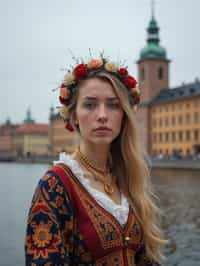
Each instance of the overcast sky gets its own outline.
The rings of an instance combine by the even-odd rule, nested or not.
[[[140,51],[146,45],[146,31],[151,15],[150,0],[83,0],[28,0],[0,0],[0,28],[1,32],[0,55],[0,123],[4,123],[8,116],[13,123],[21,123],[25,117],[26,111],[30,105],[33,117],[38,122],[48,122],[50,105],[58,106],[57,92],[51,92],[59,83],[64,74],[60,69],[74,63],[68,51],[69,47],[77,57],[89,57],[88,48],[92,49],[94,55],[98,55],[100,51],[105,50],[105,54],[115,61],[119,55],[122,60],[127,58],[127,63],[133,75],[137,76],[137,68],[136,64]],[[200,78],[200,32],[199,28],[200,22],[200,0],[157,0],[155,6],[155,14],[160,30],[161,45],[167,49],[167,57],[172,60],[170,67],[170,87],[178,86],[183,82],[193,82],[196,77]]]

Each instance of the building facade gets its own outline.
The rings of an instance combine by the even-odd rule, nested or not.
[[[61,152],[63,152],[72,153],[78,145],[80,140],[79,135],[75,132],[69,132],[69,131],[65,129],[63,119],[62,120],[59,114],[55,114],[53,108],[51,108],[50,117],[49,133],[50,151],[52,155],[56,155]]]
[[[188,156],[200,153],[200,83],[197,79],[194,83],[189,84],[172,89],[164,90],[154,99],[150,108],[150,118],[152,126],[150,135],[151,141],[150,153],[154,155],[160,154],[169,155],[179,155]]]
[[[197,78],[194,83],[184,84],[175,88],[170,88],[169,83],[169,65],[170,61],[167,57],[166,49],[160,46],[159,32],[159,28],[153,14],[147,29],[147,46],[141,50],[140,57],[138,61],[138,79],[142,94],[140,107],[138,110],[137,116],[141,139],[146,149],[150,155],[156,155],[160,154],[168,156],[175,155],[181,155],[185,156],[200,153],[200,128],[199,124],[200,114],[200,83]]]
[[[15,133],[17,126],[18,125],[15,125],[11,124],[10,120],[8,119],[5,123],[0,126],[0,160],[11,160],[15,159],[16,155],[15,145],[14,140]]]
[[[17,157],[23,157],[40,156],[44,156],[49,155],[49,125],[47,124],[41,124],[37,123],[32,119],[30,110],[28,110],[23,124],[19,125],[16,129],[15,135],[14,138],[14,143]]]
[[[17,157],[23,157],[40,156],[44,156],[49,155],[49,143],[48,132],[49,126],[46,124],[24,124],[19,126],[16,130],[15,138],[14,138]]]

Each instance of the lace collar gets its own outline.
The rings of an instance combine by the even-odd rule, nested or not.
[[[90,180],[86,177],[85,176],[79,164],[76,160],[72,158],[70,154],[64,153],[60,153],[59,155],[59,159],[58,161],[54,161],[54,164],[61,163],[63,163],[67,165],[72,171],[82,184],[87,190],[103,208],[112,213],[119,222],[122,225],[126,224],[128,216],[129,210],[129,205],[127,200],[125,196],[121,192],[121,204],[118,204],[114,202],[111,198],[104,193],[94,188],[90,185]]]

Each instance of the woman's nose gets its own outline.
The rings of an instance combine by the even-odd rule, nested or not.
[[[107,111],[105,105],[103,105],[103,104],[99,106],[98,111],[98,119],[102,119],[107,120]]]

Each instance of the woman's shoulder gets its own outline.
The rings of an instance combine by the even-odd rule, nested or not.
[[[40,213],[45,211],[46,215],[48,215],[52,212],[56,215],[57,219],[62,220],[63,215],[72,217],[70,216],[73,214],[72,205],[69,194],[62,182],[59,176],[54,172],[50,170],[51,171],[48,170],[40,179],[33,195],[31,207],[31,213],[35,212],[32,210],[37,210],[37,213]]]
[[[58,160],[53,162],[53,164],[45,173],[39,181],[38,185],[41,190],[51,195],[55,195],[59,193],[61,194],[65,192],[67,193],[69,189],[71,183],[70,181],[72,176],[76,177],[81,175],[82,174],[79,166],[77,162],[73,159],[72,158],[70,154],[65,153],[61,153]]]

